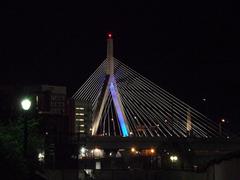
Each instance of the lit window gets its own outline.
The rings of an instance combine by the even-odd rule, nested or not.
[[[83,113],[77,113],[74,115],[79,115],[83,116],[85,114]]]
[[[85,120],[83,119],[76,119],[76,121],[81,121],[81,122]]]
[[[82,127],[84,127],[84,124],[79,125]]]
[[[74,109],[79,110],[84,110],[84,108],[82,107],[77,107]]]
[[[80,130],[80,133],[84,133],[84,130]]]

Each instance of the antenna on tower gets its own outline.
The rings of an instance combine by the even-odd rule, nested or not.
[[[109,75],[113,75],[114,71],[114,65],[113,50],[113,42],[112,33],[108,33],[107,36],[107,60],[108,62],[106,68],[106,74]]]

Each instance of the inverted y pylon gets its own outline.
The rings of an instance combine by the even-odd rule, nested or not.
[[[129,128],[127,120],[121,100],[120,94],[119,94],[116,82],[114,75],[114,67],[113,46],[113,42],[112,35],[108,33],[107,46],[107,62],[105,68],[105,74],[106,72],[105,78],[102,89],[98,98],[97,104],[94,114],[93,112],[92,129],[92,135],[96,135],[99,127],[100,121],[103,115],[104,108],[106,104],[108,95],[109,93],[111,94],[115,110],[117,114],[118,121],[120,126],[122,136],[125,137],[129,136]]]

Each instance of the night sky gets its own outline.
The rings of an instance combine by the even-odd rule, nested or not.
[[[1,19],[0,42],[0,85],[13,85],[17,84],[21,86],[38,84],[63,85],[67,86],[70,97],[76,91],[106,57],[106,32],[112,32],[114,37],[115,57],[171,93],[207,115],[215,121],[224,118],[234,127],[238,129],[240,114],[240,68],[239,64],[240,52],[240,30],[238,6],[228,1],[218,1],[209,3],[209,1],[189,2],[177,1],[153,3],[141,1],[123,3],[94,1],[88,3],[68,4],[14,4],[1,8],[0,15]],[[201,100],[207,98],[206,102]]]

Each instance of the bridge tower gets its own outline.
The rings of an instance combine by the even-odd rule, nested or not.
[[[112,35],[113,34],[109,33],[107,39],[107,62],[105,68],[105,78],[103,86],[97,101],[97,105],[95,111],[94,113],[93,111],[92,128],[92,135],[96,135],[100,122],[101,118],[103,115],[103,111],[107,101],[107,97],[109,93],[112,97],[113,102],[114,106],[116,112],[120,127],[122,136],[125,137],[129,136],[129,128],[127,120],[122,103],[120,95],[118,91],[118,89],[116,81],[114,75],[114,67],[113,46],[113,40]]]

